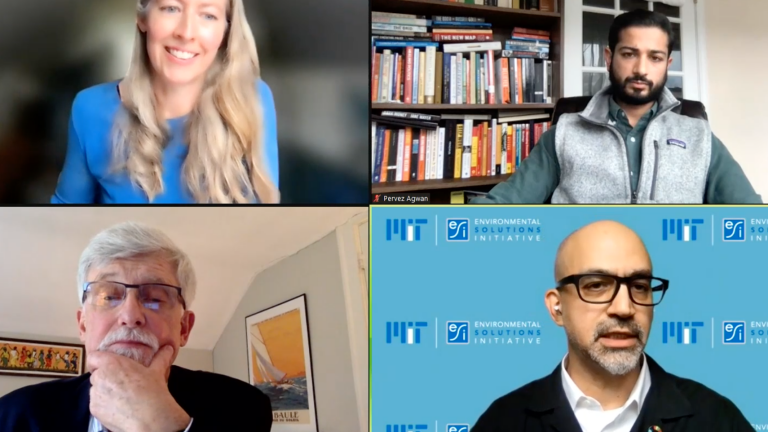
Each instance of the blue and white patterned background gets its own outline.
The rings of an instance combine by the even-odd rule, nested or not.
[[[670,289],[656,311],[647,350],[668,372],[701,382],[732,400],[757,430],[768,430],[768,412],[765,408],[768,355],[768,207],[492,207],[472,206],[450,207],[402,207],[381,206],[371,208],[372,432],[387,432],[387,425],[406,425],[420,432],[465,432],[460,425],[471,426],[493,400],[533,380],[551,373],[566,352],[565,332],[551,321],[544,306],[544,292],[554,285],[553,265],[557,246],[571,232],[591,222],[604,219],[617,220],[635,230],[646,243],[654,265],[654,274],[670,280]],[[676,336],[663,343],[663,322],[688,322],[689,343],[679,343]],[[483,337],[480,325],[497,322],[520,327],[503,328],[505,337]],[[465,333],[448,335],[449,321],[469,322],[466,344],[449,343],[449,336],[461,343]],[[387,340],[387,322],[409,327],[412,343],[403,343],[391,325],[389,344]],[[733,321],[727,335],[725,321]],[[684,227],[679,239],[679,225]]]

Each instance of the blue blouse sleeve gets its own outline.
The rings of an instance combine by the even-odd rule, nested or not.
[[[79,105],[76,98],[73,105],[69,123],[68,144],[64,165],[54,194],[50,202],[56,204],[89,204],[95,202],[95,194],[97,183],[88,167],[85,149],[78,132],[77,118],[79,117]]]
[[[274,100],[272,92],[268,85],[263,81],[259,79],[258,87],[262,106],[264,134],[264,148],[267,170],[275,186],[279,188],[279,165],[278,150],[276,113]]]

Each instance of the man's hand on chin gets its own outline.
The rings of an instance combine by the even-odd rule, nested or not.
[[[91,371],[90,412],[108,429],[113,432],[174,432],[186,430],[191,418],[176,402],[167,387],[166,374],[172,362],[173,350],[171,346],[165,346],[158,351],[148,368],[129,358],[108,352],[89,353],[87,362]]]

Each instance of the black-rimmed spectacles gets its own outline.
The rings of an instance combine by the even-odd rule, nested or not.
[[[611,303],[616,297],[622,285],[627,287],[631,300],[636,304],[644,306],[655,306],[661,302],[670,284],[668,280],[656,277],[643,275],[622,277],[606,274],[593,273],[589,274],[578,274],[569,276],[558,281],[557,289],[572,284],[576,287],[580,299],[585,302],[595,304],[604,304]]]
[[[128,289],[137,289],[139,301],[145,308],[155,311],[170,311],[180,302],[183,308],[186,309],[185,301],[182,296],[180,287],[164,284],[155,283],[143,284],[128,284],[111,281],[93,281],[86,284],[83,296],[83,303],[87,302],[101,309],[111,309],[120,306],[124,301],[127,295]]]

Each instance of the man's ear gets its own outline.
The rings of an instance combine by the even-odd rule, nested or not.
[[[608,72],[610,73],[611,67],[612,58],[613,54],[611,50],[607,45],[604,50],[604,58]]]
[[[545,297],[545,304],[550,314],[551,319],[559,326],[563,326],[562,313],[562,306],[561,302],[560,293],[555,289],[551,289],[546,292]]]
[[[77,312],[77,317],[79,334],[79,338],[82,343],[85,343],[85,335],[86,329],[85,318],[85,314],[83,308],[79,308]]]
[[[190,311],[185,311],[181,319],[180,347],[185,346],[188,342],[191,331],[195,323],[195,316],[194,312]]]

